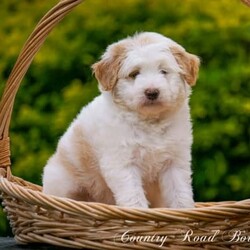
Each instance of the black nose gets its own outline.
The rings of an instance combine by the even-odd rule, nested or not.
[[[160,93],[158,89],[154,89],[148,88],[150,89],[146,89],[144,93],[147,98],[147,99],[152,100],[156,100],[158,98],[159,94]]]

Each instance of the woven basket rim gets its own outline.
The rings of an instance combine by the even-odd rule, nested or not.
[[[226,216],[228,218],[235,217],[235,214],[249,215],[250,207],[250,199],[248,199],[237,201],[205,202],[197,202],[195,208],[182,208],[178,209],[166,208],[138,208],[122,207],[114,205],[110,205],[101,203],[80,201],[70,199],[51,195],[44,194],[39,190],[34,190],[11,181],[6,178],[0,177],[0,184],[1,190],[15,198],[22,198],[25,202],[32,203],[52,209],[56,209],[62,212],[78,215],[81,214],[91,216],[98,220],[121,219],[146,220],[159,218],[164,219],[183,221],[196,221],[197,219],[207,221],[212,221],[216,219],[222,219]]]

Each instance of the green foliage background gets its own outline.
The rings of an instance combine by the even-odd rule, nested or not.
[[[249,144],[250,134],[250,33],[250,10],[238,0],[212,0],[208,1],[192,0],[177,0],[173,1],[159,0],[88,0],[76,9],[56,27],[36,57],[24,80],[16,98],[10,131],[13,169],[14,174],[32,182],[40,184],[42,169],[50,155],[54,152],[57,141],[81,107],[93,99],[99,92],[89,66],[97,60],[108,44],[139,31],[156,31],[172,38],[181,44],[189,51],[200,56],[202,60],[199,80],[193,91],[191,105],[194,128],[193,161],[195,201],[241,200],[250,197],[250,148]],[[2,91],[8,75],[25,40],[41,17],[57,1],[23,0],[2,0],[0,11],[0,93]],[[0,235],[11,234],[2,211],[0,212]]]

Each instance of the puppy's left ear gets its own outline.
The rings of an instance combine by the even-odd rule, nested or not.
[[[113,89],[116,84],[118,80],[118,73],[121,66],[121,63],[124,58],[124,51],[122,47],[118,45],[114,45],[109,47],[107,52],[103,55],[102,59],[96,63],[92,65],[92,68],[93,72],[101,87],[104,91],[109,91]]]
[[[92,65],[92,69],[95,76],[101,86],[102,89],[106,91],[110,91],[115,85],[117,81],[117,65],[113,62],[110,60],[103,59],[98,62]]]
[[[182,48],[177,47],[173,46],[175,47],[171,47],[170,49],[176,60],[183,72],[182,74],[185,80],[190,86],[194,86],[198,77],[200,63],[200,59],[195,55],[191,54],[187,52]]]

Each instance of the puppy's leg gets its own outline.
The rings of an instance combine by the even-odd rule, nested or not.
[[[194,207],[193,192],[192,193],[191,178],[191,171],[189,167],[182,167],[174,165],[173,165],[169,167],[168,167],[165,172],[161,175],[159,180],[160,184],[160,189],[164,200],[162,201],[164,202],[166,207],[175,208],[190,208]]]
[[[47,194],[54,195],[62,197],[65,197],[72,198],[70,194],[75,190],[77,189],[74,178],[73,178],[64,166],[59,158],[55,153],[55,155],[51,157],[46,166],[44,169],[43,178],[43,192]]]
[[[148,202],[145,196],[142,183],[140,172],[136,166],[130,166],[126,165],[120,166],[122,161],[116,164],[110,160],[106,163],[101,165],[101,170],[104,178],[107,184],[113,193],[117,206],[133,207],[148,208]]]

